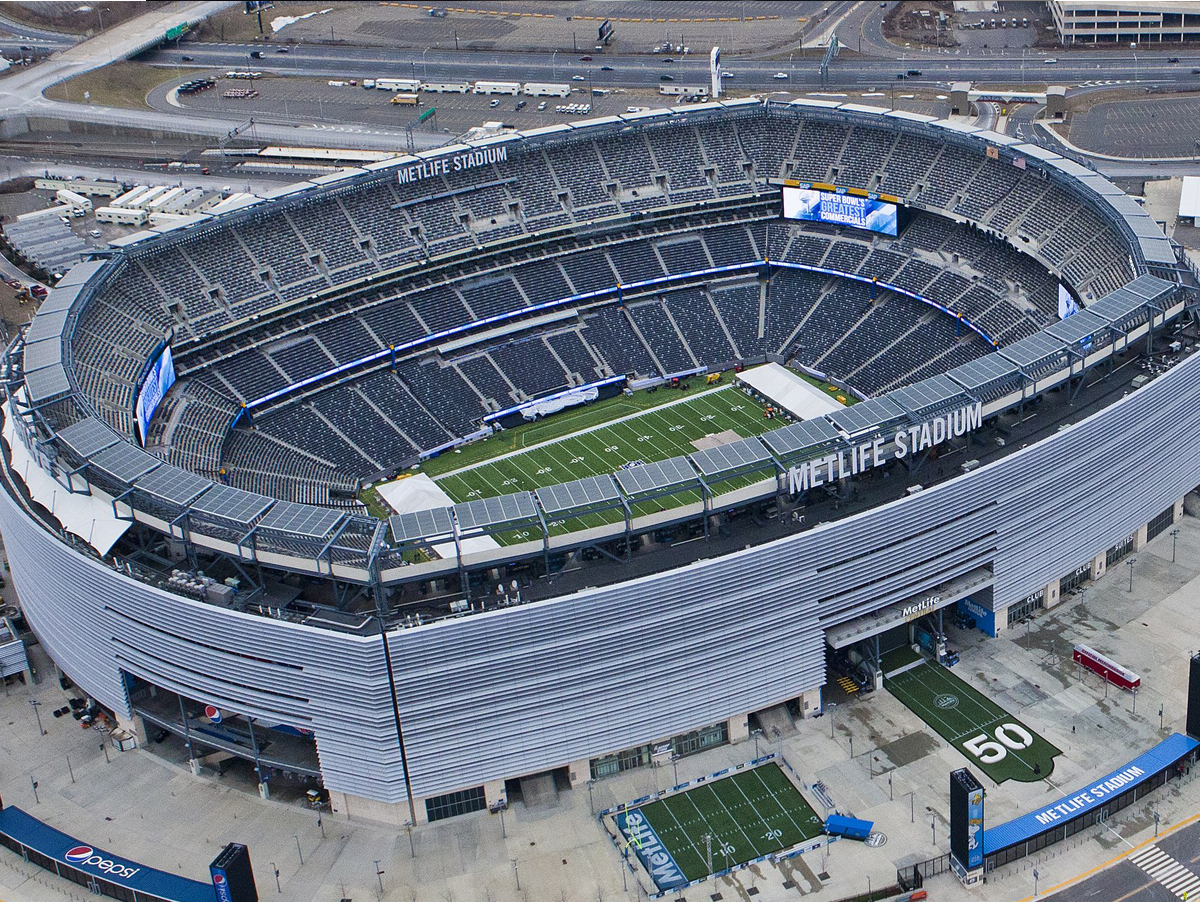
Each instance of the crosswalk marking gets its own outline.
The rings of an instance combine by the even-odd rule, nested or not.
[[[1200,901],[1200,876],[1153,844],[1130,858],[1130,861],[1174,895],[1183,900],[1191,899]]]

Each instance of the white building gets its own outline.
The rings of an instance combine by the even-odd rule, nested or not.
[[[1149,43],[1178,42],[1200,38],[1200,0],[1047,0],[1062,43]]]

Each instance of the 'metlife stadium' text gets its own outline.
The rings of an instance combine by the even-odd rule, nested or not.
[[[889,439],[883,435],[855,445],[849,451],[841,450],[791,467],[788,471],[789,492],[793,494],[850,477],[882,465],[888,460],[883,451],[885,445],[894,445],[894,459],[903,459],[931,448],[950,438],[961,436],[979,427],[982,422],[982,403],[976,403],[898,431]]]

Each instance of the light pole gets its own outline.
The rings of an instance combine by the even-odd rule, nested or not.
[[[936,825],[934,817],[931,814],[931,843],[936,847]]]
[[[1160,720],[1160,732],[1164,729],[1164,706],[1160,702],[1160,708],[1159,712]]]
[[[427,47],[423,50],[422,55],[423,77],[427,79],[428,76],[427,67],[426,53],[432,48]]]
[[[674,787],[679,785],[677,767],[677,762],[680,756],[676,753],[673,753],[670,758],[673,768]]]
[[[559,51],[555,49],[552,54],[552,77],[556,77],[556,56]]]
[[[1135,65],[1135,84],[1137,84],[1139,80],[1138,69],[1138,61],[1136,51],[1137,43],[1131,43],[1131,49],[1133,52],[1133,57]]]
[[[853,745],[853,736],[849,736],[849,745],[850,757],[852,760],[854,756]]]
[[[1155,828],[1155,837],[1157,838],[1159,834],[1159,829],[1160,819],[1157,801],[1155,804],[1154,816]]]
[[[502,829],[502,838],[506,838],[506,833],[504,813],[504,807],[501,807],[499,810]]]
[[[910,791],[910,823],[915,823],[915,791]]]
[[[379,867],[381,860],[374,860],[375,873],[379,884],[381,895],[384,891],[382,881],[382,876],[385,872]]]
[[[405,821],[404,826],[408,835],[410,846],[410,852],[412,857],[415,858],[415,845],[413,839],[413,826],[411,821]]]
[[[1173,541],[1172,548],[1172,563],[1176,563],[1176,555],[1177,537],[1181,530],[1177,527],[1172,529],[1170,533]],[[1197,146],[1200,146],[1200,141],[1197,141]]]
[[[759,755],[759,737],[763,735],[763,731],[759,729],[751,731],[751,735],[754,739],[755,743],[755,759],[758,759]]]
[[[869,874],[866,879],[868,884],[868,902],[871,902],[872,896],[871,880]]]
[[[593,786],[595,782],[594,778],[587,781],[587,787],[589,795],[589,810],[591,815],[594,816]]]
[[[889,801],[894,801],[893,788],[893,776],[890,771],[888,775],[889,793]]]
[[[519,892],[520,890],[518,861],[516,859],[511,859],[512,863],[516,882],[516,887]]]
[[[300,863],[301,866],[304,866],[304,862],[301,845],[297,834],[293,834],[297,847]]]
[[[280,872],[274,861],[270,863],[277,885],[277,894],[281,894],[280,876]]]
[[[1133,583],[1133,576],[1134,566],[1136,562],[1136,558],[1130,558],[1127,562],[1129,569],[1129,588],[1128,590],[1131,594]]]
[[[109,757],[107,750],[107,743],[103,741],[100,743],[100,747],[104,755],[107,763],[111,763]]]
[[[1034,868],[1032,873],[1034,878],[1035,885],[1034,890],[1034,896],[1037,897],[1038,893],[1038,884],[1039,874],[1038,869]]]
[[[34,709],[40,736],[41,734],[43,736],[47,735],[46,731],[42,728],[42,724],[40,720],[40,712],[39,710],[41,702],[35,699],[30,699],[28,703]]]
[[[32,790],[35,797],[35,804],[40,804],[40,799],[37,791],[40,784],[30,775],[31,786]]]

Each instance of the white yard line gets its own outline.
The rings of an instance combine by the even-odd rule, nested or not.
[[[447,477],[456,475],[544,447],[562,442],[566,439],[580,436],[643,416],[661,411],[676,405],[691,402],[710,394],[735,388],[731,383],[711,389],[706,389],[697,394],[692,394],[667,403],[595,425],[569,435],[547,440],[530,446],[519,449],[445,473],[433,478],[438,481]]]

